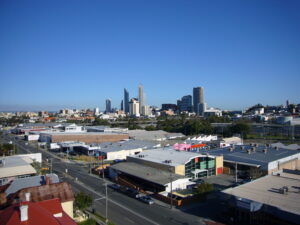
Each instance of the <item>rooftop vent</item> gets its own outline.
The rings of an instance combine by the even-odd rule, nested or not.
[[[240,149],[243,150],[245,149],[245,146],[240,146]]]
[[[234,150],[233,146],[232,148],[231,146],[229,149],[230,152],[233,152]]]
[[[279,150],[278,146],[275,146],[274,148],[275,150]]]
[[[283,187],[279,189],[279,192],[282,194],[287,194],[288,192],[288,187],[287,186],[283,186]]]
[[[256,151],[256,147],[252,147],[251,150],[253,152],[255,152]]]
[[[138,155],[139,158],[144,158],[146,156],[144,155]]]
[[[267,154],[267,149],[265,149],[267,148],[263,149],[263,153]]]
[[[5,164],[5,159],[4,158],[0,160],[0,167],[3,167]]]
[[[251,150],[249,148],[247,151],[248,154],[251,154]]]
[[[163,162],[167,163],[171,163],[173,161],[171,160],[166,160]]]
[[[270,144],[268,143],[267,142],[266,147],[270,147]]]

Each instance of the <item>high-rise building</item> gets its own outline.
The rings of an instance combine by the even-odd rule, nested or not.
[[[136,98],[132,98],[130,102],[129,103],[129,112],[131,116],[140,116],[139,106],[139,102]]]
[[[141,114],[145,116],[148,116],[152,114],[150,107],[148,105],[144,105],[142,108],[142,110]]]
[[[204,99],[204,91],[203,87],[197,87],[193,88],[193,102],[194,112],[198,115],[203,115],[205,110]]]
[[[124,92],[124,107],[125,113],[129,113],[129,93],[125,87]]]
[[[161,108],[162,112],[164,110],[173,110],[174,112],[178,110],[176,109],[178,109],[176,104],[163,103]]]
[[[192,96],[190,95],[185,95],[187,96],[183,96],[180,101],[179,99],[177,102],[177,104],[179,112],[185,112],[183,111],[191,112],[192,110]]]
[[[123,105],[124,106],[123,100],[121,100],[120,110],[122,110],[123,112],[124,109]]]
[[[142,112],[142,108],[144,105],[144,99],[143,86],[140,84],[138,87],[138,93],[139,97],[138,95],[139,105],[139,111]]]
[[[106,113],[110,113],[111,111],[111,100],[110,99],[106,99]]]
[[[94,115],[98,116],[100,113],[100,112],[98,107],[94,109]]]

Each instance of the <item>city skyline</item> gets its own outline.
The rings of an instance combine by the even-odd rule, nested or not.
[[[136,88],[139,81],[147,89],[147,105],[159,106],[163,103],[174,103],[183,96],[192,94],[192,88],[198,86],[205,87],[205,101],[211,106],[229,110],[242,109],[258,103],[273,105],[282,105],[288,98],[291,102],[300,103],[299,95],[300,71],[300,32],[298,28],[300,24],[300,1],[285,1],[285,5],[279,1],[256,1],[249,3],[238,1],[228,1],[218,3],[195,1],[188,3],[182,1],[141,3],[137,1],[119,2],[115,4],[108,2],[97,2],[83,3],[74,1],[71,5],[64,2],[42,2],[33,0],[29,2],[1,1],[0,10],[0,74],[1,79],[0,100],[0,111],[37,110],[56,110],[60,108],[96,108],[105,109],[105,99],[111,99],[113,107],[118,107],[123,97],[123,88],[126,87],[131,97],[139,97]]]

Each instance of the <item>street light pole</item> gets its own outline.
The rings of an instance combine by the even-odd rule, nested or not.
[[[104,156],[101,152],[102,169],[101,167],[102,174],[102,178],[105,186],[106,204],[105,216],[106,220],[105,221],[107,225],[108,221],[108,199],[107,188],[107,184],[104,178]]]
[[[172,184],[173,180],[172,173],[172,168],[170,168],[170,183],[171,181],[170,186],[171,190],[170,191],[171,194],[170,205],[171,210],[173,206],[173,197]]]

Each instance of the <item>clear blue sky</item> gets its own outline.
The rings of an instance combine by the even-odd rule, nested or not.
[[[259,103],[274,105],[284,104],[287,99],[300,104],[300,0],[214,1],[187,0],[115,1],[90,0],[86,1],[41,0],[31,1],[0,0],[0,110],[11,109],[56,109],[66,106],[82,108],[100,107],[103,111],[106,98],[111,98],[113,106],[119,107],[123,94],[123,88],[128,88],[131,97],[137,97],[137,86],[141,82],[147,95],[147,104],[158,106],[162,103],[174,103],[183,95],[192,94],[192,87],[203,86],[205,91],[205,100],[209,106],[219,107],[223,109],[239,109]]]

